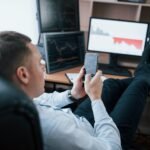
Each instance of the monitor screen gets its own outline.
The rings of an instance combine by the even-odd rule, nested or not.
[[[45,55],[46,53],[45,57],[47,65],[47,71],[48,73],[55,72],[61,70],[62,70],[76,66],[83,64],[85,48],[84,50],[84,36],[83,32],[66,32],[64,33],[45,33],[43,34],[44,38],[44,43]]]
[[[78,31],[80,30],[79,23],[79,0],[37,0],[38,15],[39,23],[39,28],[41,33],[48,32],[66,31]]]
[[[148,27],[148,23],[135,22],[119,20],[106,19],[102,18],[91,18],[90,23],[89,29],[88,46],[88,50],[90,51],[103,52],[116,54],[120,54],[136,56],[141,56],[144,49],[146,40]]]

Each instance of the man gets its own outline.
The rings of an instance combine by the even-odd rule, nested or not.
[[[31,42],[29,38],[16,32],[2,32],[0,35],[0,74],[18,86],[30,97],[34,100],[39,112],[44,140],[45,149],[62,150],[100,150],[116,150],[121,149],[119,133],[114,123],[107,113],[103,104],[103,101],[108,112],[116,123],[120,131],[121,135],[122,145],[124,149],[128,148],[132,138],[129,137],[134,135],[141,114],[144,107],[145,100],[147,96],[149,88],[149,84],[146,77],[149,75],[149,68],[145,64],[144,70],[142,66],[137,71],[135,79],[131,79],[117,80],[109,79],[104,82],[104,87],[100,78],[101,74],[99,70],[91,80],[90,74],[85,76],[85,83],[83,89],[82,82],[82,78],[84,74],[83,67],[81,70],[78,78],[71,91],[67,91],[60,93],[55,92],[51,94],[42,94],[44,91],[44,77],[43,73],[46,67],[42,64],[41,57],[36,48]],[[85,96],[86,93],[91,98],[91,105],[87,99],[76,109],[75,114],[78,114],[79,116],[74,115],[70,110],[60,108],[72,102],[72,98],[68,98],[72,95],[74,102]],[[78,117],[84,115],[89,121],[89,122],[83,117]]]
[[[84,74],[83,67],[81,70],[78,78],[71,91],[68,90],[64,92],[60,93],[44,94],[44,78],[45,66],[42,59],[40,54],[35,46],[32,44],[30,39],[24,35],[14,32],[0,32],[0,75],[5,78],[12,82],[19,87],[32,99],[36,97],[35,102],[39,113],[44,141],[45,150],[99,150],[97,149],[106,150],[121,150],[120,141],[120,137],[119,132],[116,126],[113,121],[109,116],[106,111],[102,101],[101,100],[102,82],[100,79],[101,74],[100,71],[91,79],[89,74],[85,78],[85,83],[83,88],[82,83],[82,79]],[[62,109],[60,108],[66,105],[73,102],[71,99],[75,99],[77,100],[85,96],[86,94],[90,97],[95,120],[94,129],[87,120],[83,117],[79,117],[74,115],[70,110]]]

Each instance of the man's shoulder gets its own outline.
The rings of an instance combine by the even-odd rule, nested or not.
[[[43,101],[47,100],[51,93],[44,93],[39,96],[35,98],[33,98],[35,104],[36,103],[41,103]]]

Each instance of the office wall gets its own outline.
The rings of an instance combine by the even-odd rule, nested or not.
[[[38,40],[39,33],[38,32],[38,23],[36,17],[36,0],[0,0],[0,31],[7,30],[12,30],[20,32],[25,34],[29,36],[32,40],[34,44],[36,44]]]

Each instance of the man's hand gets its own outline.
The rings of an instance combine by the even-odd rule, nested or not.
[[[95,75],[94,77],[91,77],[90,73],[89,75],[88,73],[85,77],[85,82],[84,87],[85,85],[85,90],[87,94],[90,98],[92,100],[96,100],[101,98],[103,83],[100,77],[102,74],[101,70],[100,72],[99,70]]]
[[[78,99],[83,98],[86,94],[85,90],[84,89],[83,82],[83,78],[85,74],[84,67],[82,67],[76,80],[74,83],[73,87],[71,91],[71,95],[76,99]]]

